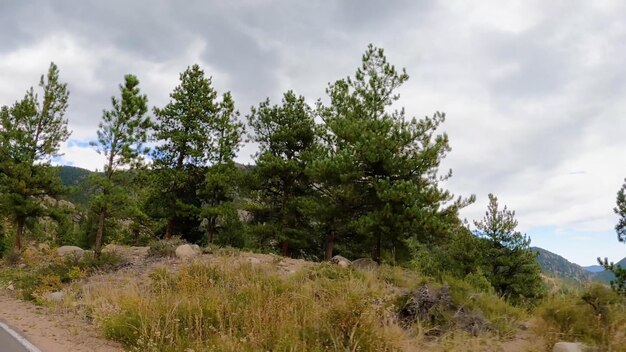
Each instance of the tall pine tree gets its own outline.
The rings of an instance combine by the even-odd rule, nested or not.
[[[23,98],[10,107],[5,106],[0,109],[0,177],[0,213],[10,218],[16,227],[15,248],[20,251],[22,245],[21,241],[27,222],[47,214],[49,209],[45,204],[45,197],[57,197],[63,189],[57,174],[50,166],[51,158],[58,156],[61,143],[67,140],[70,134],[67,128],[67,121],[64,117],[68,104],[69,91],[66,84],[59,81],[59,70],[55,64],[51,63],[46,76],[42,75],[39,85],[43,93],[41,103],[38,96],[31,87]]]
[[[525,299],[535,299],[540,297],[544,290],[540,267],[535,254],[530,248],[530,238],[516,230],[518,223],[515,217],[515,212],[508,210],[506,206],[501,210],[499,209],[498,200],[493,194],[489,194],[489,204],[484,218],[480,221],[474,221],[476,228],[475,235],[488,240],[483,255],[486,277],[497,292],[514,302],[519,302]]]
[[[119,211],[130,204],[127,193],[121,186],[116,176],[121,170],[140,166],[148,149],[145,145],[148,139],[151,126],[150,116],[146,116],[148,109],[146,95],[141,94],[137,77],[129,74],[124,77],[124,84],[119,86],[121,98],[111,97],[112,109],[104,110],[97,134],[99,139],[92,144],[100,154],[106,158],[103,174],[95,176],[102,192],[94,198],[93,204],[98,214],[98,221],[95,248],[96,254],[100,253],[105,231],[105,219],[115,211]]]
[[[392,105],[400,98],[396,90],[409,78],[404,70],[400,71],[387,62],[383,50],[370,45],[363,56],[362,64],[353,77],[340,80],[329,86],[327,90],[331,103],[327,106],[319,104],[318,109],[326,127],[327,154],[315,164],[316,182],[348,212],[333,220],[334,224],[342,224],[347,233],[357,237],[351,241],[361,244],[361,254],[370,253],[374,259],[380,262],[384,248],[395,254],[408,253],[404,242],[411,237],[423,243],[442,240],[458,222],[457,210],[474,199],[453,199],[449,192],[439,187],[439,182],[452,174],[438,175],[438,169],[441,161],[449,150],[448,137],[444,134],[436,134],[440,124],[444,122],[444,115],[440,113],[420,119],[406,117],[404,109],[393,110]],[[337,241],[336,237],[328,236],[327,241]]]
[[[310,231],[311,226],[305,213],[305,204],[312,193],[312,184],[305,171],[312,162],[317,144],[313,111],[306,103],[304,98],[291,91],[284,93],[281,105],[272,105],[268,99],[252,110],[248,117],[249,123],[253,131],[252,140],[259,144],[259,151],[256,156],[256,166],[254,171],[257,181],[258,206],[255,211],[257,219],[263,223],[257,227],[263,241],[276,241],[279,245],[282,255],[288,255],[294,249],[306,247],[313,238]]]
[[[243,126],[238,120],[238,115],[231,95],[228,91],[219,99],[216,91],[212,86],[212,81],[198,65],[193,65],[180,74],[180,83],[170,95],[171,100],[163,109],[155,108],[156,123],[155,130],[155,138],[160,145],[155,149],[154,158],[155,178],[153,195],[154,213],[167,219],[165,237],[169,238],[175,233],[188,233],[197,229],[200,222],[201,210],[204,204],[205,217],[209,223],[207,230],[209,243],[215,231],[220,206],[230,198],[228,187],[225,183],[218,181],[214,173],[231,172],[233,159],[240,145]],[[209,175],[205,174],[210,166]]]

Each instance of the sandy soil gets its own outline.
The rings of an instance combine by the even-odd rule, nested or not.
[[[8,324],[44,352],[119,352],[123,351],[121,346],[105,339],[97,334],[93,326],[74,314],[57,312],[45,307],[37,306],[30,303],[11,298],[4,292],[0,292],[0,319]]]

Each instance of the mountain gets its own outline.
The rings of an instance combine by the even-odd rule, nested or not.
[[[71,186],[78,185],[82,181],[86,179],[92,172],[92,171],[85,169],[77,167],[69,166],[59,166],[58,169],[58,174],[60,178],[63,185],[66,186]]]
[[[582,267],[569,261],[561,256],[541,248],[537,247],[530,247],[534,252],[538,253],[537,259],[544,273],[549,276],[558,278],[572,282],[580,283],[594,279],[594,274],[586,270]]]
[[[585,266],[582,268],[586,270],[589,272],[594,273],[598,273],[604,271],[604,269],[602,266],[598,265],[592,265],[590,266]]]

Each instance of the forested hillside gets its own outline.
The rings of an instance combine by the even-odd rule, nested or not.
[[[594,279],[594,275],[580,266],[571,262],[559,255],[538,247],[531,247],[532,250],[538,254],[537,259],[541,267],[543,272],[547,275],[569,281],[578,283],[582,283]]]

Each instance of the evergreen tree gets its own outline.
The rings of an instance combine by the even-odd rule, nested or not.
[[[439,182],[449,177],[451,173],[439,177],[438,170],[441,161],[449,150],[448,137],[444,134],[437,134],[437,130],[446,117],[440,113],[422,119],[406,118],[404,109],[392,110],[391,106],[400,98],[396,91],[409,77],[404,70],[400,71],[388,63],[383,51],[370,45],[363,56],[362,64],[355,75],[331,84],[327,90],[330,100],[330,106],[318,105],[318,110],[326,126],[327,155],[315,164],[316,183],[347,213],[329,223],[339,224],[349,233],[358,236],[351,241],[362,244],[362,251],[371,253],[374,259],[380,262],[383,249],[387,247],[392,253],[407,252],[405,242],[410,237],[422,243],[440,241],[450,235],[450,231],[458,222],[457,210],[474,199],[452,199],[452,195],[439,187]],[[327,253],[331,247],[328,241],[336,241],[336,234],[327,237]]]
[[[311,225],[305,215],[306,204],[312,192],[311,182],[306,173],[307,167],[311,164],[316,148],[316,134],[313,110],[306,103],[304,97],[298,96],[291,90],[283,95],[281,105],[271,105],[269,99],[261,103],[258,108],[253,108],[247,119],[253,131],[252,140],[259,144],[259,151],[256,156],[256,166],[254,171],[257,181],[257,190],[259,205],[255,211],[255,216],[264,223],[257,228],[263,241],[278,241],[282,255],[288,255],[292,249],[305,247],[312,239],[310,232]]]
[[[520,302],[526,299],[532,299],[540,297],[543,293],[544,288],[540,274],[541,269],[536,259],[536,255],[530,248],[530,238],[516,230],[518,223],[515,217],[515,212],[508,210],[506,206],[499,211],[498,199],[493,194],[489,194],[489,204],[484,218],[480,221],[474,221],[476,228],[475,235],[488,240],[488,244],[484,250],[484,273],[491,284],[498,293],[515,302]]]
[[[211,199],[205,201],[205,210],[209,223],[209,238],[213,235],[218,211],[212,213],[211,208],[218,207],[230,197],[218,190],[210,188],[229,187],[224,184],[217,186],[213,176],[215,171],[228,168],[240,146],[243,125],[238,122],[238,113],[235,109],[232,97],[229,92],[225,93],[220,100],[216,91],[212,86],[211,77],[207,78],[198,65],[193,65],[180,74],[180,83],[170,95],[171,101],[163,108],[154,110],[157,120],[155,128],[155,139],[161,143],[154,153],[154,167],[156,171],[156,177],[153,197],[160,205],[155,207],[156,213],[168,218],[164,237],[170,238],[176,230],[187,232],[197,227],[203,200],[199,196],[206,180],[208,189],[204,194]],[[208,166],[215,167],[207,177],[206,172]],[[186,225],[182,222],[193,223]]]
[[[121,169],[138,167],[142,164],[143,156],[149,151],[144,145],[147,141],[151,122],[150,117],[146,116],[148,108],[146,95],[141,95],[139,87],[139,81],[136,76],[128,74],[124,78],[124,84],[119,86],[121,98],[111,97],[112,105],[111,110],[104,110],[97,134],[99,139],[92,144],[100,154],[104,155],[106,159],[103,174],[95,174],[101,192],[98,196],[94,197],[93,204],[98,214],[98,221],[95,248],[96,253],[100,254],[105,228],[105,220],[114,210],[118,212],[131,204],[128,193],[116,177]]]
[[[235,164],[233,160],[240,146],[242,135],[244,131],[243,124],[238,121],[239,114],[235,109],[231,94],[227,92],[220,103],[218,112],[215,116],[210,130],[212,145],[208,160],[210,165],[207,171],[202,192],[203,200],[201,215],[205,224],[204,228],[207,235],[207,243],[212,243],[215,235],[222,229],[228,225],[238,221],[238,215],[234,203],[237,193],[238,186],[241,179],[240,170]]]
[[[67,128],[67,121],[64,117],[68,104],[69,91],[66,84],[59,81],[59,69],[52,62],[46,75],[41,77],[39,85],[43,92],[42,102],[31,87],[25,96],[10,107],[5,106],[0,109],[0,213],[12,220],[16,228],[15,249],[21,250],[21,240],[27,223],[48,213],[49,208],[45,204],[46,197],[57,197],[63,190],[55,169],[50,166],[51,159],[59,155],[59,149],[62,142],[66,141],[70,134]]]
[[[616,205],[614,211],[619,217],[618,222],[615,228],[617,233],[618,241],[621,242],[626,243],[626,181],[618,191]],[[598,259],[599,264],[603,266],[605,270],[612,272],[616,277],[610,282],[612,288],[620,294],[626,295],[626,269],[612,262],[609,262],[607,258],[603,260],[599,258]]]

